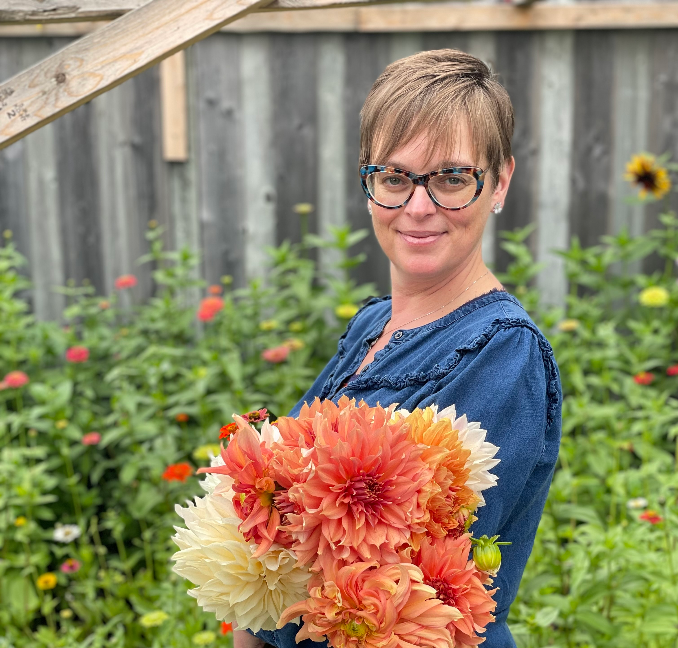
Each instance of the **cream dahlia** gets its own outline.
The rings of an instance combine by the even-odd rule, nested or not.
[[[175,527],[177,532],[173,539],[180,549],[172,558],[177,562],[172,569],[198,586],[188,592],[204,610],[215,613],[218,620],[224,620],[255,631],[262,629],[273,630],[284,609],[303,600],[308,596],[307,585],[310,575],[307,568],[298,565],[294,553],[276,544],[260,556],[255,557],[256,544],[246,541],[238,528],[242,520],[233,515],[233,509],[226,497],[208,495],[188,503],[186,508],[177,505],[176,510],[186,523],[186,529]]]

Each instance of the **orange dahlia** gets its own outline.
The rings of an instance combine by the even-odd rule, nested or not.
[[[296,637],[297,642],[306,639],[321,641],[326,637],[331,645],[337,648],[410,648],[424,645],[433,648],[451,648],[447,625],[460,618],[462,613],[435,598],[435,589],[422,584],[423,575],[419,568],[410,564],[394,564],[379,566],[373,562],[358,562],[341,568],[328,556],[323,565],[324,575],[315,575],[309,584],[310,597],[285,609],[278,623],[278,629],[301,614],[303,624]]]
[[[304,482],[296,484],[289,489],[290,500],[304,510],[300,514],[288,514],[289,524],[286,530],[295,540],[294,549],[301,565],[329,551],[336,560],[352,562],[359,560],[376,561],[381,563],[398,562],[398,548],[409,541],[413,532],[422,532],[426,512],[424,491],[435,473],[422,457],[425,448],[408,439],[408,424],[391,419],[391,409],[368,406],[343,397],[336,406],[329,401],[322,405],[328,416],[315,416],[311,433],[315,436],[315,444],[307,451],[312,470]]]
[[[487,590],[483,584],[490,582],[486,574],[479,571],[469,556],[472,545],[468,534],[455,538],[450,538],[430,540],[426,538],[422,540],[419,551],[413,555],[413,563],[420,568],[424,576],[423,582],[436,590],[437,599],[461,612],[461,616],[450,621],[447,627],[453,638],[455,648],[478,645],[486,640],[477,633],[484,633],[486,625],[494,620],[493,613],[497,603],[491,598],[496,590]]]

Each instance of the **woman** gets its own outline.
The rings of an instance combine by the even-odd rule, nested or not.
[[[392,296],[369,301],[350,322],[335,355],[291,414],[296,417],[303,402],[346,395],[372,405],[397,403],[408,410],[437,403],[440,408],[452,405],[488,431],[487,440],[499,446],[498,485],[486,492],[486,505],[478,510],[473,529],[475,536],[498,534],[511,545],[503,548],[502,567],[497,578],[496,619],[484,632],[484,648],[508,648],[515,645],[505,622],[533,543],[555,465],[559,447],[561,393],[558,371],[550,346],[517,300],[507,292],[483,263],[481,251],[482,234],[490,212],[501,212],[514,168],[511,146],[513,112],[509,97],[481,61],[457,50],[423,52],[390,64],[374,84],[361,113],[361,178],[377,239],[390,261]],[[236,648],[259,647],[265,642],[284,648],[293,647],[298,626],[291,624],[276,632],[261,631],[257,638],[237,631]],[[304,648],[321,645],[303,641]]]

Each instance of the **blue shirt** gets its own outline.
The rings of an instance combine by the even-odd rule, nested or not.
[[[487,504],[476,510],[477,520],[471,529],[476,537],[500,535],[500,540],[513,543],[502,547],[502,566],[493,584],[497,587],[495,621],[487,626],[483,648],[510,648],[516,646],[506,623],[510,605],[515,598],[524,568],[531,551],[558,455],[561,431],[561,388],[558,370],[551,347],[517,299],[505,291],[493,291],[472,300],[440,319],[415,329],[394,331],[386,347],[376,353],[374,360],[349,382],[367,354],[371,342],[379,337],[391,315],[391,297],[372,299],[353,318],[339,341],[337,352],[290,415],[297,416],[304,401],[309,402],[316,398],[337,400],[343,394],[372,405],[397,403],[409,410],[434,404],[441,408],[454,404],[458,416],[466,414],[469,421],[478,421],[487,432],[486,440],[498,446],[500,463],[491,471],[498,476],[498,484],[483,492]],[[279,631],[260,631],[257,636],[279,648],[319,648],[323,645],[307,640],[296,645],[294,638],[300,626],[289,624]]]

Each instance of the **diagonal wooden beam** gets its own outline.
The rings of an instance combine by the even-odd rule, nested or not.
[[[172,54],[206,37],[230,22],[265,4],[268,0],[150,0],[152,1],[71,44],[60,51],[0,85],[0,150],[8,145],[157,63]]]

